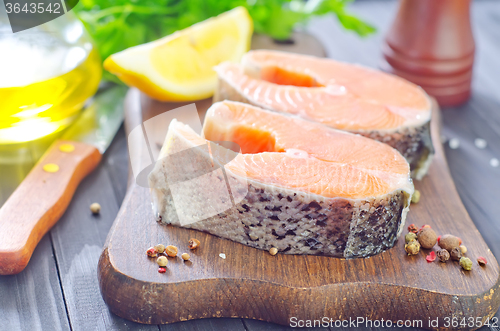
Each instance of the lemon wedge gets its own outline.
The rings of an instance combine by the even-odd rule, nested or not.
[[[200,100],[212,96],[215,90],[217,82],[217,77],[213,67],[224,61],[231,61],[238,62],[249,49],[253,27],[253,23],[250,16],[244,7],[237,7],[216,17],[208,19],[155,41],[126,49],[107,58],[104,62],[104,68],[114,74],[127,85],[136,87],[151,97],[161,101],[167,101],[178,102]]]

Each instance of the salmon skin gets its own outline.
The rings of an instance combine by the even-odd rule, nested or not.
[[[400,153],[386,144],[354,134],[338,130],[294,116],[284,115],[239,102],[224,101],[215,104],[207,111],[203,128],[204,138],[195,133],[190,127],[175,120],[171,123],[157,163],[149,176],[154,212],[162,223],[200,230],[259,249],[268,250],[273,247],[286,254],[313,254],[349,258],[371,256],[392,247],[403,228],[414,189],[408,163]],[[209,141],[230,141],[238,144],[241,154]],[[193,179],[189,172],[203,174]]]
[[[322,123],[330,127],[355,133],[386,143],[399,151],[410,163],[413,178],[421,179],[426,173],[434,152],[430,136],[431,102],[426,93],[419,87],[399,77],[356,65],[339,62],[329,59],[268,50],[249,51],[243,58],[241,64],[225,62],[215,68],[218,75],[218,88],[214,96],[214,101],[231,100],[244,102],[270,110],[297,115],[305,119]]]

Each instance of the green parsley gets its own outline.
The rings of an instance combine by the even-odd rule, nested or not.
[[[354,31],[361,36],[365,36],[375,31],[374,27],[349,14],[344,7],[353,0],[311,0],[307,1],[297,0],[128,0],[80,0],[78,4],[74,9],[77,15],[84,24],[96,43],[102,59],[106,58],[110,55],[130,47],[152,41],[239,6],[243,6],[247,8],[254,22],[255,32],[268,35],[277,40],[287,40],[297,24],[304,23],[312,17],[331,13],[335,15],[344,28]]]

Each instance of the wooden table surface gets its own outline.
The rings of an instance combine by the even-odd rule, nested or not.
[[[0,331],[23,330],[241,330],[283,330],[292,328],[246,319],[215,319],[197,320],[167,325],[142,325],[127,321],[110,313],[99,292],[97,277],[97,263],[104,242],[126,192],[128,165],[128,157],[125,134],[122,128],[117,135],[98,169],[83,181],[67,211],[59,222],[40,242],[27,268],[20,274],[13,276],[0,276]],[[465,206],[480,232],[497,258],[500,259],[500,167],[490,166],[491,158],[500,158],[500,0],[475,0],[472,7],[473,28],[477,46],[473,85],[473,95],[469,102],[459,107],[443,109],[443,132],[446,139],[458,139],[460,144],[458,149],[450,149],[447,142],[445,148],[452,176]],[[377,67],[381,56],[380,48],[382,39],[395,14],[396,1],[356,1],[352,6],[352,11],[377,26],[377,35],[362,40],[351,33],[343,32],[334,18],[326,17],[312,21],[307,29],[324,44],[330,58]],[[88,206],[93,202],[99,202],[103,208],[99,217],[92,216]],[[474,141],[478,138],[486,140],[488,144],[485,149],[476,148]]]

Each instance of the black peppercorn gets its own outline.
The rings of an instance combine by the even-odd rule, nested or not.
[[[462,255],[461,251],[459,247],[455,247],[450,251],[450,255],[451,259],[455,261],[459,261],[462,256]]]
[[[450,253],[445,249],[441,249],[437,251],[437,257],[439,258],[440,262],[447,262],[450,258]]]

